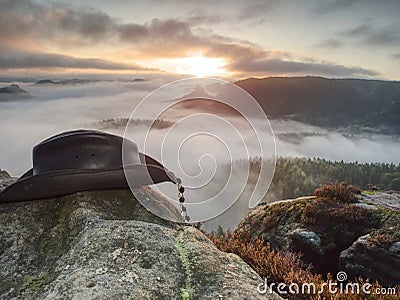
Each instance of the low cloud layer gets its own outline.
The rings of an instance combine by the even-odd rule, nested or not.
[[[66,55],[50,53],[34,52],[0,47],[0,69],[37,68],[57,68],[88,69],[115,70],[134,70],[141,71],[150,70],[150,69],[136,65],[120,63],[94,58],[78,58]]]
[[[112,82],[101,82],[82,85],[48,85],[41,86],[29,84],[20,85],[31,94],[31,98],[5,102],[0,102],[0,125],[2,129],[0,133],[0,168],[8,170],[14,175],[19,175],[31,166],[31,150],[33,145],[45,138],[60,131],[74,128],[93,127],[92,122],[104,119],[119,117],[128,117],[133,110],[136,104],[162,83],[150,80],[142,83]],[[272,124],[277,144],[277,154],[285,156],[296,156],[321,157],[332,160],[338,160],[366,162],[378,161],[400,163],[398,152],[400,145],[399,139],[395,137],[374,134],[346,133],[337,132],[292,121],[272,120]],[[201,149],[195,148],[192,153],[201,153]],[[170,115],[179,118],[178,112]],[[122,134],[123,128],[114,131]],[[185,132],[189,130],[188,126],[183,127]]]
[[[347,162],[389,162],[400,163],[400,157],[397,150],[400,145],[400,138],[381,134],[342,132],[330,130],[293,121],[281,120],[276,120],[271,122],[276,138],[278,155],[284,156],[303,157],[319,157],[334,161],[339,161],[343,160]]]
[[[87,83],[79,85],[37,85],[25,83],[20,86],[28,91],[31,97],[7,102],[0,102],[0,168],[18,177],[32,166],[32,147],[44,139],[62,131],[81,128],[97,129],[95,121],[119,117],[128,117],[139,102],[160,85],[160,81],[150,81],[132,83],[124,81]],[[205,190],[187,189],[186,194],[189,203],[196,203],[212,197],[226,185],[226,171],[220,171],[221,164],[228,164],[231,158],[235,161],[246,158],[247,154],[242,148],[241,140],[255,142],[254,133],[246,122],[239,122],[235,116],[230,115],[222,119],[207,118],[200,116],[178,123],[169,134],[170,128],[152,131],[145,152],[164,162],[170,162],[165,165],[180,177],[185,178],[186,187],[194,186],[197,179],[207,182],[209,178],[213,178]],[[331,160],[337,160],[365,162],[389,162],[400,163],[399,151],[400,138],[376,134],[370,135],[338,132],[289,120],[270,120],[274,132],[278,156],[307,157],[319,157]],[[207,228],[215,229],[217,224],[231,227],[238,223],[248,210],[248,201],[251,191],[247,190],[240,200],[224,215],[207,223]],[[240,169],[229,178],[230,182],[235,188],[227,188],[222,202],[208,206],[208,210],[217,211],[224,204],[226,209],[240,192],[247,178],[245,163],[241,162]],[[193,109],[180,109],[165,112],[165,116],[176,122],[186,115],[194,115],[197,111]],[[176,187],[167,183],[156,186],[164,193],[174,199],[176,195]],[[199,130],[211,133],[216,129],[224,144],[210,136],[190,136]],[[146,127],[139,125],[133,128],[133,140],[138,141],[146,132]],[[189,213],[193,219],[202,216],[208,212],[193,210]],[[107,131],[123,135],[125,127],[107,129]],[[223,124],[226,119],[230,121],[238,132]],[[254,156],[256,152],[252,145],[247,147],[250,156]],[[183,171],[190,176],[201,175],[198,179],[183,176]],[[186,138],[186,142],[178,150],[178,147]],[[211,176],[216,168],[216,177]],[[265,120],[255,120],[255,122],[265,122]],[[180,166],[175,162],[179,158]],[[150,106],[149,110],[158,109]],[[211,154],[215,159],[205,154]],[[226,146],[231,147],[229,152]],[[166,93],[165,98],[170,99]],[[263,182],[269,181],[264,178]]]

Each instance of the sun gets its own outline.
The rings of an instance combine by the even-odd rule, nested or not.
[[[223,59],[219,58],[213,58],[201,56],[194,56],[192,57],[187,57],[175,59],[175,63],[177,64],[176,68],[176,72],[182,74],[187,74],[196,76],[200,77],[209,76],[221,75],[221,74],[225,73],[223,69],[225,63]]]
[[[191,75],[199,77],[216,76],[223,76],[227,74],[224,68],[226,63],[224,59],[220,58],[216,58],[206,57],[202,55],[196,55],[187,57],[168,59],[163,59],[162,61],[158,61],[157,66],[158,67],[167,71],[180,74]]]

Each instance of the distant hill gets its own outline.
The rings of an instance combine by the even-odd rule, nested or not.
[[[99,82],[96,80],[80,79],[74,78],[73,79],[69,79],[58,81],[56,81],[48,79],[44,79],[40,80],[35,83],[37,85],[48,85],[53,84],[51,85],[61,84],[68,85],[85,84],[93,82]]]
[[[16,84],[11,84],[11,85],[0,88],[0,102],[5,102],[23,99],[29,98],[30,96],[28,92]]]
[[[39,85],[48,84],[55,84],[60,83],[49,79],[42,79],[44,80],[40,80],[35,83],[35,84]]]
[[[186,109],[191,109],[198,113],[210,113],[220,115],[231,116],[240,114],[232,108],[224,103],[213,100],[217,97],[208,94],[203,86],[196,86],[193,91],[177,99],[170,100],[170,101],[183,100],[185,101],[178,101],[174,106],[175,110]]]
[[[20,87],[16,84],[11,84],[11,85],[1,88],[0,89],[0,93],[3,94],[27,94],[28,92]]]
[[[132,80],[128,80],[126,81],[130,81],[134,83],[137,82],[142,82],[147,81],[145,79],[141,78],[136,78]]]
[[[94,83],[98,82],[105,81],[113,82],[115,80],[103,80],[83,79],[73,78],[71,79],[59,80],[43,79],[39,80],[34,84],[39,85],[74,85],[85,84]],[[144,82],[145,80],[146,79],[139,78],[135,78],[133,79],[118,79],[118,81],[125,82],[133,83]]]
[[[259,103],[269,117],[274,118],[290,117],[296,120],[315,125],[328,127],[349,126],[384,127],[392,133],[400,134],[400,82],[395,82],[372,80],[348,79],[329,79],[318,77],[296,77],[292,78],[269,78],[259,79],[251,78],[239,81],[235,83],[251,94]]]

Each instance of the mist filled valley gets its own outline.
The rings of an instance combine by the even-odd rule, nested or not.
[[[156,106],[147,108],[149,113],[129,121],[130,115],[141,100],[167,80],[150,78],[145,80],[81,80],[26,82],[17,82],[18,86],[27,93],[16,93],[0,99],[1,124],[0,167],[14,176],[19,176],[31,167],[31,151],[33,146],[42,140],[61,131],[83,128],[101,130],[123,135],[128,122],[131,128],[129,138],[135,141],[141,140],[150,128],[146,149],[139,149],[163,162],[165,166],[186,180],[187,186],[195,186],[193,177],[210,183],[208,190],[188,191],[188,202],[196,203],[213,196],[228,183],[236,187],[239,181],[243,187],[234,192],[232,187],[222,198],[227,199],[244,192],[230,210],[216,219],[211,227],[229,220],[227,227],[238,223],[249,210],[248,203],[250,188],[254,186],[259,170],[256,162],[260,160],[252,128],[228,109],[216,106],[215,101],[197,103],[196,98],[231,97],[223,83],[200,88],[183,85],[183,95],[188,95],[196,99],[181,106],[172,106],[158,115],[154,123],[152,113],[158,110]],[[356,81],[357,85],[367,86],[370,90],[366,104],[369,108],[360,107],[356,110],[349,105],[342,109],[339,104],[351,103],[351,94],[361,102],[362,95],[355,94],[356,88],[343,96],[342,81],[315,78],[281,78],[260,84],[260,80],[255,80],[256,87],[250,85],[251,79],[237,83],[254,96],[269,117],[271,132],[267,134],[271,148],[263,158],[270,161],[265,174],[259,179],[266,189],[271,185],[266,195],[260,192],[259,199],[268,202],[312,194],[314,189],[326,182],[339,182],[344,181],[365,188],[369,185],[387,189],[399,189],[400,137],[398,133],[398,115],[393,114],[393,107],[398,107],[400,84],[371,81]],[[186,140],[194,132],[211,132],[217,129],[216,133],[226,145],[200,135]],[[218,172],[227,165],[233,168],[228,182],[225,172]],[[234,173],[235,165],[238,170],[248,170],[247,184],[243,182],[241,171]],[[179,151],[179,166],[169,163]],[[168,101],[176,96],[166,93],[161,101]],[[174,191],[160,186],[163,193],[172,195]],[[240,138],[245,143],[246,151],[240,149]],[[230,130],[232,123],[236,131],[234,135]],[[383,96],[381,105],[375,98]],[[390,89],[382,90],[384,85],[390,85]],[[217,115],[219,119],[209,118],[210,115]],[[265,121],[254,118],[253,123]],[[272,114],[267,109],[270,102]],[[372,124],[368,127],[368,120],[373,120]],[[10,84],[3,82],[2,87]],[[293,97],[294,90],[299,92]],[[317,92],[313,94],[313,85]],[[325,101],[328,108],[324,110]]]
[[[0,93],[1,123],[1,166],[17,176],[30,165],[30,152],[33,145],[48,136],[64,130],[79,128],[101,129],[122,134],[126,123],[114,123],[113,119],[128,118],[135,107],[141,100],[160,85],[161,80],[132,81],[116,81],[85,81],[72,84],[47,84],[19,83],[20,87],[27,91],[29,96],[12,95],[12,100],[5,101]],[[392,119],[384,115],[380,124],[376,118],[368,125],[367,121],[360,122],[361,117],[359,111],[365,110],[361,105],[358,110],[352,110],[350,99],[346,100],[349,104],[345,107],[334,110],[329,108],[323,109],[327,97],[329,103],[335,103],[330,94],[309,95],[319,99],[318,115],[311,103],[307,111],[308,115],[319,116],[318,126],[315,117],[311,118],[299,113],[293,114],[293,105],[287,104],[288,113],[284,114],[281,108],[277,108],[277,94],[289,92],[279,85],[274,87],[275,95],[271,95],[273,109],[272,118],[268,108],[268,95],[264,96],[261,103],[270,119],[277,146],[277,156],[290,157],[318,157],[333,161],[360,162],[377,162],[400,163],[400,156],[398,152],[400,140],[395,130],[399,125],[398,112],[385,106],[370,111],[369,115],[363,115],[367,120],[371,115],[392,114]],[[382,85],[390,84],[384,82],[378,87],[382,92],[382,103],[390,102],[393,107],[399,106],[400,84],[393,84],[392,91],[382,91]],[[332,126],[333,119],[343,120],[343,125]],[[307,107],[307,100],[298,100],[298,106]],[[175,122],[180,116],[172,114],[170,122]],[[324,118],[328,113],[329,119],[324,127]],[[311,121],[307,123],[298,121],[307,118]],[[378,85],[375,81],[371,81],[370,86]],[[363,80],[362,84],[366,85],[370,82]],[[337,96],[337,101],[341,101],[341,96]],[[4,82],[0,87],[8,86]],[[158,130],[165,130],[168,128],[158,128]],[[347,115],[344,121],[343,113]],[[146,119],[145,115],[140,119]]]

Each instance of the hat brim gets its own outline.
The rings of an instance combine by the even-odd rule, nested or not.
[[[165,169],[155,165],[130,165],[128,166],[118,166],[99,169],[73,170],[60,170],[34,175],[32,170],[27,171],[20,179],[13,184],[9,186],[0,193],[0,203],[28,201],[58,197],[81,191],[132,188],[168,181],[176,183],[176,178],[172,173]],[[126,173],[128,178],[134,178],[136,181],[128,183],[124,174]]]

